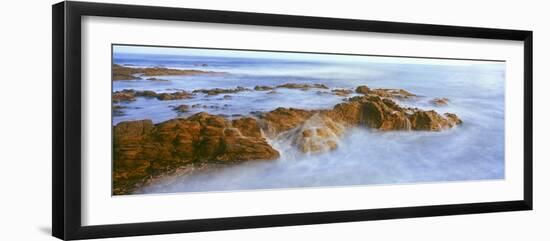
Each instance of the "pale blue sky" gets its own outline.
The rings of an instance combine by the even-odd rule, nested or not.
[[[295,53],[272,52],[260,51],[227,50],[217,49],[204,49],[173,47],[160,47],[113,45],[113,50],[114,54],[119,53],[142,54],[164,54],[171,55],[204,56],[229,57],[246,58],[280,59],[291,60],[304,60],[327,61],[338,61],[361,62],[410,64],[452,65],[461,65],[484,64],[495,64],[495,62],[480,61],[462,60],[435,59],[391,57],[367,56],[338,55],[330,54],[317,54]]]

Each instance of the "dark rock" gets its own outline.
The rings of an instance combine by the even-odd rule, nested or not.
[[[185,91],[177,91],[179,92],[167,93],[162,93],[157,95],[156,98],[163,101],[168,100],[174,100],[185,99],[189,99],[193,97],[193,95],[192,94]]]
[[[151,77],[153,78],[147,78],[147,80],[153,81],[157,81],[166,82],[170,80],[168,80],[162,79]]]
[[[335,89],[331,90],[331,92],[339,96],[346,97],[353,93],[353,91],[349,89]]]
[[[148,90],[144,90],[146,91],[136,91],[135,94],[136,96],[150,98],[157,98],[159,94],[156,93],[156,92]]]
[[[274,88],[275,87],[265,86],[255,86],[254,89],[256,91],[262,91],[273,90]]]
[[[189,106],[184,104],[181,105],[173,107],[173,109],[179,113],[184,113],[189,111]]]
[[[326,85],[322,84],[311,84],[313,85],[307,84],[288,83],[284,84],[276,86],[276,88],[282,88],[295,89],[308,90],[312,88],[328,89],[328,87]]]
[[[114,64],[112,69],[113,73],[113,81],[120,80],[129,80],[142,79],[136,75],[148,76],[152,76],[175,75],[196,75],[207,74],[214,75],[227,74],[222,72],[218,72],[195,70],[189,70],[171,69],[162,67],[142,68],[136,68],[126,67],[116,64]]]
[[[126,102],[136,101],[135,91],[131,90],[123,90],[121,91],[117,91],[112,94],[112,101],[113,103]]]
[[[114,116],[124,116],[125,113],[124,113],[123,109],[126,108],[126,107],[118,105],[113,105],[112,107],[112,111]]]
[[[356,93],[361,94],[368,94],[370,92],[370,88],[364,85],[360,86],[358,86],[355,91]]]
[[[193,93],[203,93],[209,95],[214,95],[232,93],[236,93],[244,91],[250,91],[250,89],[239,86],[233,89],[224,89],[220,88],[208,89],[202,89],[194,90]]]

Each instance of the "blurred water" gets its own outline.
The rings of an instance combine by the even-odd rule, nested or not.
[[[257,59],[213,57],[123,55],[114,54],[115,63],[132,66],[162,66],[172,68],[224,71],[228,75],[216,76],[158,76],[166,82],[144,81],[113,81],[113,91],[125,89],[152,90],[159,92],[188,91],[204,88],[234,88],[240,85],[251,89],[256,85],[274,86],[286,83],[322,83],[332,88],[354,88],[360,84],[375,88],[401,88],[424,97],[408,101],[399,101],[401,105],[457,114],[465,123],[460,127],[440,132],[382,132],[363,129],[348,130],[336,151],[313,155],[302,154],[293,148],[273,140],[273,146],[281,152],[281,159],[269,162],[248,162],[231,167],[193,172],[144,188],[145,192],[211,191],[249,189],[353,185],[494,179],[504,179],[504,83],[505,63],[464,61],[460,64],[446,64],[445,60],[439,60],[438,64],[413,63],[365,61],[346,61],[341,56],[338,60],[326,61],[283,59]],[[197,104],[204,105],[180,116],[188,116],[200,111],[230,116],[235,115],[247,115],[253,111],[269,111],[279,107],[290,107],[306,109],[318,109],[329,108],[342,101],[343,97],[320,92],[331,92],[323,89],[298,90],[277,88],[275,94],[269,94],[265,91],[248,91],[231,94],[229,100],[222,95],[208,96],[199,93],[192,99],[168,101],[140,98],[136,102],[123,103],[125,115],[113,117],[113,124],[127,120],[150,119],[157,123],[179,116],[171,107],[182,104],[192,105]],[[434,107],[429,101],[436,97],[450,98],[450,105],[443,107]]]

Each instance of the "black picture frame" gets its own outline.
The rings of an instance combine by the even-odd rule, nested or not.
[[[532,210],[533,205],[532,178],[532,73],[533,35],[531,31],[483,28],[344,19],[208,10],[80,2],[61,2],[52,6],[53,39],[52,44],[53,113],[52,127],[53,159],[52,229],[53,236],[65,240],[206,231],[300,225],[435,216],[527,210]],[[81,20],[82,16],[94,16],[220,23],[336,30],[363,31],[370,32],[441,36],[524,41],[524,174],[523,199],[497,202],[469,203],[459,204],[359,210],[347,210],[323,212],[220,218],[155,222],[141,222],[137,219],[135,223],[92,226],[82,226],[81,221],[81,88]]]

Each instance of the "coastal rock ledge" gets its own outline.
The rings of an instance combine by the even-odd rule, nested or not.
[[[150,178],[165,174],[182,167],[198,163],[229,163],[238,161],[257,160],[271,160],[279,157],[279,152],[270,146],[262,134],[255,119],[249,117],[230,121],[217,116],[213,116],[206,113],[199,113],[185,119],[177,118],[155,125],[150,120],[146,120],[122,122],[114,127],[113,195],[131,193]]]
[[[191,168],[195,165],[229,164],[252,160],[275,160],[281,155],[269,144],[268,140],[280,140],[293,146],[304,153],[319,153],[333,150],[338,148],[339,141],[348,128],[368,128],[383,131],[440,131],[462,124],[462,120],[457,115],[450,113],[439,114],[435,111],[400,106],[391,98],[401,98],[414,95],[402,90],[370,89],[367,87],[358,89],[362,95],[349,98],[344,102],[336,105],[331,109],[317,110],[306,110],[290,108],[278,108],[270,112],[256,113],[254,117],[243,117],[232,120],[202,112],[186,118],[177,118],[154,125],[151,120],[127,121],[114,125],[113,168],[113,195],[133,193],[150,180],[160,176],[169,174],[179,169]]]

